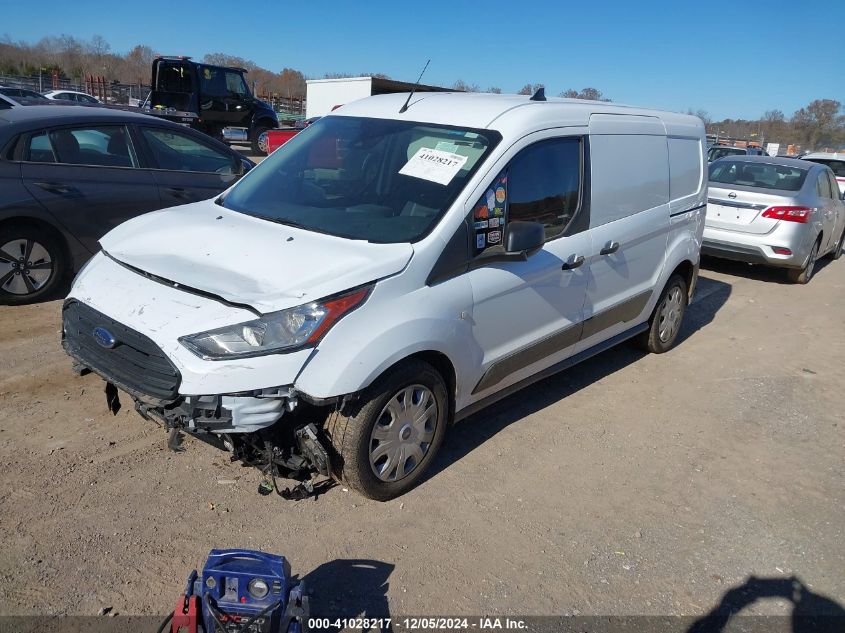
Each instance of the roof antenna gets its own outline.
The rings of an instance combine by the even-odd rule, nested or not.
[[[547,101],[544,90],[544,86],[541,85],[536,91],[530,99],[532,101]]]
[[[419,83],[422,77],[430,62],[430,58],[426,63],[407,99],[401,109],[400,107],[399,113],[404,113],[408,108],[410,100],[413,96],[417,87],[419,86]]]

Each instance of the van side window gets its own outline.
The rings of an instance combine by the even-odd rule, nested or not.
[[[700,139],[668,138],[668,145],[670,168],[670,192],[672,201],[698,193],[702,178],[702,160]]]
[[[511,161],[508,177],[509,187],[507,222],[517,220],[538,222],[544,224],[546,241],[562,234],[574,215],[578,207],[581,176],[581,154],[580,139],[576,138],[545,140],[525,149]]]
[[[554,239],[563,233],[576,213],[579,203],[581,176],[581,141],[578,137],[541,141],[524,149],[513,158],[508,166],[491,184],[474,206],[473,217],[475,234],[474,243],[475,254],[502,244],[507,223],[514,220],[538,222],[544,225],[546,240]]]

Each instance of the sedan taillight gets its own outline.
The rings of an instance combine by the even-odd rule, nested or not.
[[[791,206],[773,206],[768,208],[763,212],[762,217],[779,220],[802,223],[807,223],[810,219],[813,209],[807,207]]]

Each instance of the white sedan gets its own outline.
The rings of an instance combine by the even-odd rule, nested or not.
[[[86,93],[77,91],[67,90],[52,90],[44,93],[45,97],[52,100],[58,100],[73,101],[84,104],[101,104],[102,101]]]
[[[826,165],[834,172],[841,196],[845,196],[845,153],[826,153],[819,152],[815,153],[811,153],[801,157],[802,159]]]

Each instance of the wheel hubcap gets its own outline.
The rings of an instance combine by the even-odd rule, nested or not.
[[[659,318],[659,338],[663,343],[667,343],[673,339],[679,328],[683,312],[683,296],[680,287],[674,286],[669,292],[660,311]]]
[[[369,454],[370,464],[373,471],[380,480],[387,482],[397,481],[407,476],[417,468],[429,450],[435,434],[438,417],[438,407],[433,392],[425,386],[416,384],[407,387],[394,394],[384,407],[376,420],[370,439]]]
[[[24,239],[15,239],[7,242],[0,247],[0,290],[16,295],[25,295],[33,293],[42,288],[51,278],[53,271],[53,261],[49,253],[44,246],[34,240]]]
[[[258,137],[257,142],[258,147],[261,152],[266,153],[268,152],[268,135],[266,132],[262,132]]]

